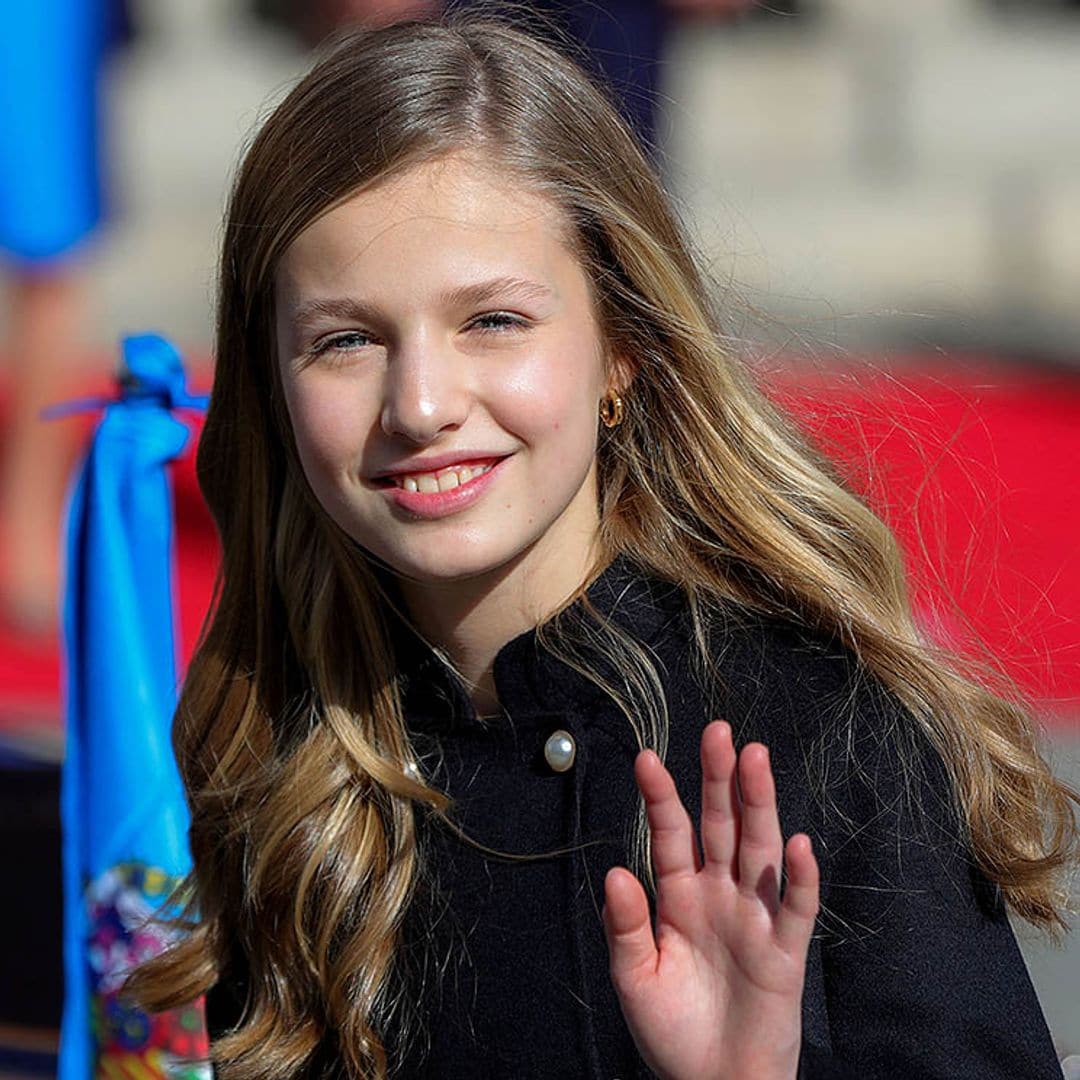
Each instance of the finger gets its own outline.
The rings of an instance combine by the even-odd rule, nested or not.
[[[674,781],[655,752],[644,749],[635,760],[635,776],[645,800],[650,830],[653,862],[658,879],[681,874],[695,873],[699,865],[696,838],[691,820],[681,802]]]
[[[776,930],[778,941],[785,950],[792,953],[801,953],[807,947],[820,906],[819,894],[820,872],[810,839],[806,834],[800,833],[789,838],[785,859],[787,874],[783,902],[777,917]]]
[[[735,856],[738,846],[738,796],[736,786],[736,757],[730,725],[722,721],[715,721],[706,727],[701,739],[702,790],[701,840],[706,869],[735,878],[737,871]]]
[[[756,894],[774,914],[779,906],[779,889],[783,844],[776,803],[775,788],[766,747],[759,743],[752,743],[743,748],[738,761],[738,775],[741,798],[738,861],[740,890],[747,894]]]
[[[603,922],[608,945],[611,975],[617,989],[629,985],[643,974],[654,972],[658,957],[653,934],[647,897],[638,879],[630,871],[620,867],[610,869],[604,881],[605,902],[603,913]]]

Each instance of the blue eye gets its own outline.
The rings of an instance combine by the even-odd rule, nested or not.
[[[485,333],[490,332],[501,332],[507,330],[518,330],[528,328],[525,320],[505,312],[495,312],[480,316],[470,324]]]
[[[310,350],[312,355],[319,356],[331,351],[348,351],[363,347],[370,342],[370,337],[366,333],[358,331],[350,331],[328,336],[313,344]]]

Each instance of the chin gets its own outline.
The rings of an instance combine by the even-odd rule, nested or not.
[[[519,552],[470,551],[466,545],[460,545],[457,551],[447,549],[453,547],[444,543],[429,551],[407,552],[400,550],[382,553],[379,557],[395,574],[418,583],[428,584],[451,583],[479,578],[497,571],[512,561]]]

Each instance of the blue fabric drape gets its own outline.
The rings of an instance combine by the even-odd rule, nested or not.
[[[172,410],[201,404],[186,392],[180,356],[168,342],[154,334],[125,338],[119,399],[107,405],[73,489],[68,516],[66,603],[64,619],[67,730],[61,794],[65,906],[65,1001],[59,1068],[59,1080],[87,1080],[95,1074],[103,1020],[98,992],[122,961],[116,939],[128,937],[117,931],[107,949],[94,937],[102,906],[92,907],[89,890],[121,867],[141,867],[133,886],[153,898],[154,886],[182,877],[190,867],[187,839],[189,816],[170,741],[170,727],[178,693],[172,606],[173,517],[167,465],[180,454],[188,439],[188,430]],[[88,956],[95,941],[94,966]]]

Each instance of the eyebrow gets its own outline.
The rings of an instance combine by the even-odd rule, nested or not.
[[[551,299],[555,294],[553,288],[530,279],[510,276],[503,276],[472,284],[460,286],[447,291],[439,298],[445,307],[463,307],[487,303],[498,296],[525,300],[542,301]],[[321,317],[341,318],[367,322],[375,321],[378,317],[377,309],[357,299],[344,298],[317,298],[300,303],[291,314],[290,323],[297,329],[305,328]]]

